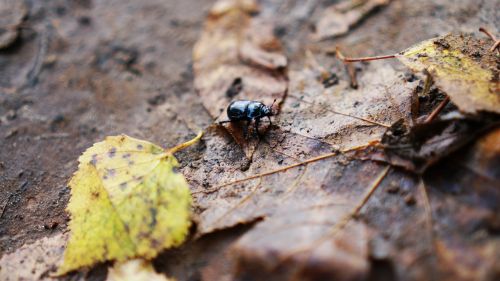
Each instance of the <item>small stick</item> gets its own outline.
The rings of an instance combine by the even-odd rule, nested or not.
[[[349,222],[359,216],[360,211],[366,204],[371,197],[378,188],[389,172],[392,166],[386,166],[379,174],[364,194],[360,202],[358,202],[354,208],[341,218],[326,234],[322,236],[318,239],[311,245],[297,249],[288,254],[279,261],[278,265],[281,264],[289,259],[293,256],[301,253],[309,251],[308,259],[312,256],[312,251],[328,240],[335,236],[343,229],[344,229]]]
[[[482,32],[487,35],[490,39],[494,41],[494,43],[492,47],[491,47],[489,51],[492,52],[496,49],[498,49],[500,45],[500,40],[498,39],[491,33],[485,28],[480,26],[479,31]]]
[[[210,189],[196,192],[192,192],[192,194],[196,194],[201,193],[206,194],[210,194],[217,191],[221,188],[235,184],[251,180],[258,178],[268,176],[277,173],[286,171],[293,168],[305,165],[325,159],[331,158],[338,155],[339,152],[334,152],[325,154],[297,163],[284,167],[266,172],[250,176],[245,178],[239,179],[221,184]],[[370,143],[339,151],[341,152],[339,153],[345,153],[356,150],[371,146],[374,143]]]
[[[430,248],[429,250],[429,254],[434,256],[436,260],[438,253],[438,247],[435,234],[433,230],[434,220],[432,214],[432,209],[429,197],[424,181],[422,177],[420,177],[418,188],[422,194],[424,210],[426,218],[426,226],[429,238],[429,243]],[[435,267],[432,267],[433,273],[435,273]]]
[[[377,56],[369,57],[351,58],[345,57],[340,51],[338,47],[336,49],[336,56],[341,60],[345,62],[355,62],[366,61],[381,60],[385,59],[394,58],[397,56],[395,55],[391,55]]]
[[[380,126],[388,128],[392,127],[391,126],[386,124],[380,123],[376,121],[371,120],[361,117],[354,116],[349,114],[338,111],[333,110],[328,108],[323,109],[325,110],[332,113],[344,116],[349,117],[363,121],[369,123]],[[308,104],[315,105],[313,102],[302,99],[292,95],[289,95],[289,97],[291,97],[300,101]]]
[[[435,118],[443,109],[449,102],[450,100],[449,96],[445,96],[447,97],[442,101],[441,102],[433,111],[424,121],[424,123],[428,123],[435,119]]]
[[[350,87],[354,89],[358,89],[357,74],[355,67],[352,64],[348,63],[344,63],[347,71],[349,75],[350,79]]]
[[[426,96],[427,95],[429,94],[431,86],[432,86],[433,82],[433,80],[431,75],[426,69],[425,71],[426,79],[424,85],[424,87],[422,95]]]

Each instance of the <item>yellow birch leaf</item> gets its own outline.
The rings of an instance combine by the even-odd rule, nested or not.
[[[163,275],[155,272],[154,268],[149,262],[142,259],[134,259],[123,263],[117,263],[111,268],[109,270],[107,278],[107,281],[169,281],[173,281],[173,279],[168,279]]]
[[[184,241],[191,223],[190,216],[191,197],[188,185],[183,175],[173,171],[178,164],[172,153],[195,142],[201,138],[201,133],[194,139],[169,150],[165,150],[158,146],[148,142],[132,138],[125,135],[108,137],[103,141],[95,144],[80,156],[78,170],[74,175],[69,184],[71,188],[71,198],[67,208],[71,216],[70,228],[71,234],[65,253],[63,265],[59,269],[58,274],[63,274],[81,267],[90,266],[98,262],[113,260],[120,262],[137,257],[148,259],[154,258],[163,249],[178,245]]]
[[[449,34],[444,36],[424,41],[404,51],[396,56],[400,61],[414,71],[427,71],[432,77],[436,85],[448,95],[453,103],[462,111],[468,113],[475,113],[479,111],[486,111],[500,113],[500,95],[498,61],[495,53],[488,50],[490,45],[470,36]]]

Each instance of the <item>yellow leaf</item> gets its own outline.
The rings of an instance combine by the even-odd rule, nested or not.
[[[99,262],[110,260],[124,261],[136,257],[150,259],[156,256],[163,249],[178,245],[184,241],[190,225],[190,213],[191,197],[187,182],[183,176],[172,171],[178,164],[172,153],[200,139],[201,132],[195,139],[167,151],[151,143],[123,135],[108,137],[103,141],[95,144],[80,156],[78,170],[70,181],[71,198],[67,208],[72,218],[70,223],[71,235],[65,253],[64,262],[57,274],[63,274],[70,271]]]
[[[500,93],[499,80],[497,68],[497,60],[493,52],[488,51],[488,45],[470,36],[456,35],[447,35],[442,37],[431,39],[420,43],[404,51],[395,57],[414,71],[428,71],[431,75],[437,86],[447,94],[455,105],[462,111],[468,113],[474,113],[478,111],[488,111],[500,113]]]
[[[116,263],[113,267],[109,269],[107,281],[167,281],[173,279],[167,279],[164,275],[156,273],[152,265],[148,262],[144,260],[140,259],[136,259],[121,263]]]

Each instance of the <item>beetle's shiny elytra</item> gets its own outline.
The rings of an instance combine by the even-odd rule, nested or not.
[[[221,124],[229,122],[244,121],[246,122],[245,126],[247,127],[251,121],[255,121],[255,129],[258,134],[258,128],[261,118],[267,117],[271,123],[270,115],[271,116],[273,115],[272,106],[267,106],[261,102],[256,101],[242,100],[238,100],[230,103],[227,109],[227,115],[229,119],[228,121],[224,121],[218,122]],[[248,129],[246,127],[245,134]]]

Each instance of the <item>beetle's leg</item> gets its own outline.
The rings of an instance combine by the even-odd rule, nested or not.
[[[260,118],[256,118],[255,121],[255,131],[258,136],[260,136],[259,130]]]
[[[243,126],[243,133],[244,139],[248,139],[248,135],[249,125],[251,121],[252,120],[249,120],[245,121],[245,122]]]
[[[270,116],[267,116],[267,117],[269,121],[271,127],[273,125],[271,120]]]

